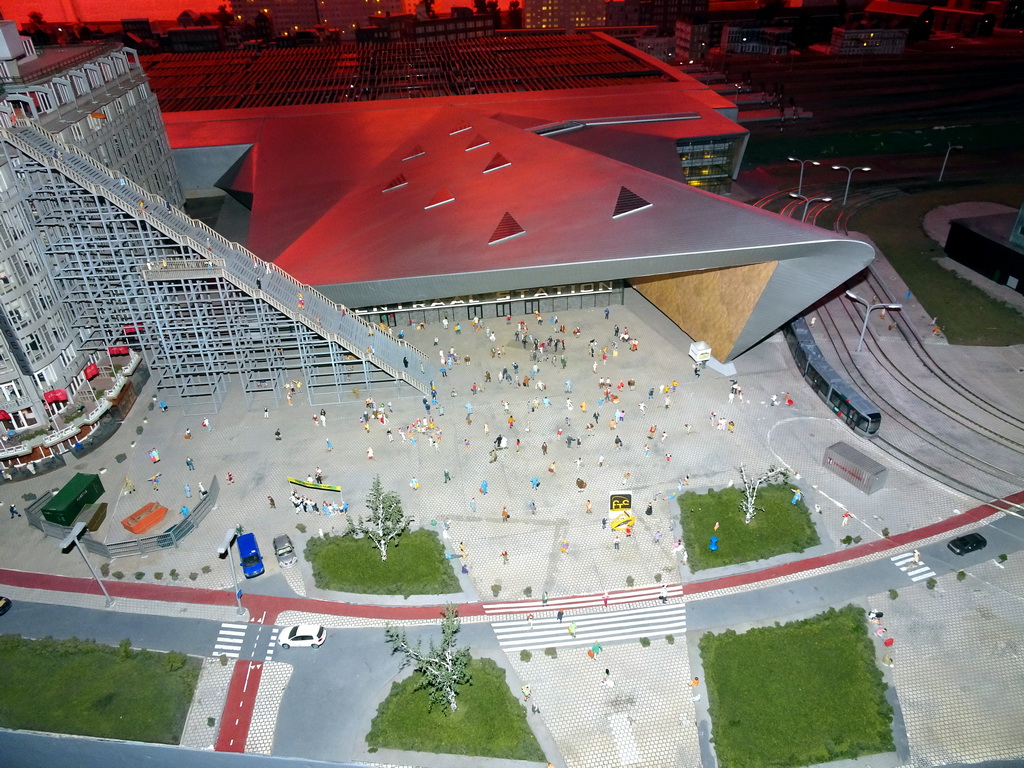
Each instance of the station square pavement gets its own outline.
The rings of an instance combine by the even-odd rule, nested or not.
[[[460,363],[436,383],[438,405],[429,412],[442,437],[438,446],[401,439],[397,429],[428,417],[420,395],[392,388],[374,389],[343,405],[326,405],[327,427],[312,422],[322,406],[304,403],[305,389],[263,418],[262,403],[247,411],[235,388],[204,430],[200,416],[158,409],[148,389],[109,444],[63,471],[5,487],[7,496],[58,488],[75,471],[100,471],[112,509],[102,534],[109,542],[120,539],[118,521],[152,498],[176,510],[214,476],[221,483],[217,505],[204,524],[176,549],[116,561],[111,568],[128,574],[178,571],[183,585],[230,590],[230,570],[214,556],[226,528],[240,525],[258,535],[271,576],[278,570],[269,546],[273,535],[287,531],[301,550],[309,536],[344,530],[345,519],[293,512],[286,477],[304,478],[320,466],[326,483],[341,485],[351,513],[359,513],[374,475],[399,494],[416,527],[439,529],[449,520],[449,552],[465,544],[468,575],[461,577],[462,594],[410,599],[329,594],[316,589],[306,562],[279,579],[245,583],[244,589],[383,604],[485,601],[518,599],[593,593],[650,585],[694,580],[670,543],[680,536],[675,494],[737,484],[740,463],[755,473],[775,464],[791,469],[810,509],[823,543],[809,552],[711,573],[734,573],[835,550],[846,533],[877,539],[885,526],[894,534],[939,521],[976,503],[892,462],[869,442],[853,436],[795,375],[785,342],[778,333],[738,359],[733,377],[706,368],[697,379],[687,354],[690,340],[636,293],[627,290],[625,306],[566,311],[556,313],[568,332],[555,334],[548,318],[522,317],[536,336],[565,338],[567,351],[536,363],[513,338],[515,326],[489,319],[476,331],[464,320],[461,334],[437,324],[407,331],[407,339],[428,354],[454,347]],[[556,766],[700,765],[706,702],[686,685],[695,674],[703,677],[693,637],[682,643],[608,643],[600,665],[615,665],[616,688],[601,687],[595,663],[580,652],[507,659],[511,685],[530,683],[541,710],[542,727],[557,746]],[[948,586],[943,576],[939,591],[915,596],[897,666],[887,674],[903,706],[912,765],[932,765],[937,753],[969,759],[1024,756],[1022,741],[973,727],[974,714],[957,707],[963,691],[947,685],[950,678],[974,679],[977,658],[991,642],[1011,644],[1006,629],[1024,625],[1020,601],[1001,600],[998,625],[973,625],[974,632],[957,633],[954,649],[933,627],[955,619],[962,606],[933,599]],[[88,576],[80,558],[61,556],[55,542],[28,529],[13,535],[9,527],[2,546],[6,568]],[[891,469],[886,489],[867,497],[820,467],[826,447],[844,439]],[[999,666],[994,664],[975,705],[1006,723],[1024,713],[1024,685],[998,696]],[[638,525],[629,539],[604,527],[610,493],[631,492]],[[996,597],[1021,586],[1021,572],[1013,561],[1003,571],[973,578],[976,593]],[[377,421],[366,434],[359,422],[365,395],[391,405],[392,443]],[[498,382],[500,370],[515,363],[534,380],[528,389]],[[600,403],[599,377],[610,378],[620,403]],[[636,353],[614,338],[615,325],[640,341]],[[959,750],[944,752],[946,727],[961,732]],[[510,440],[491,463],[489,452],[499,434]],[[679,382],[668,409],[658,388]],[[732,378],[743,388],[743,402],[728,399]],[[714,429],[712,416],[734,422],[736,431]],[[772,396],[792,395],[794,406],[770,406]],[[132,496],[118,493],[126,476],[138,489]],[[609,428],[615,409],[625,410],[625,420]],[[255,751],[272,751],[272,722],[269,737]],[[160,471],[159,492],[146,481]],[[598,356],[590,357],[588,340],[597,340]],[[157,448],[160,464],[150,464],[148,452]],[[503,400],[516,422],[509,430]],[[841,525],[846,511],[854,516],[849,528]]]

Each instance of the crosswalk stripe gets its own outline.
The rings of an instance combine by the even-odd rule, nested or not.
[[[245,624],[227,623],[221,623],[222,628],[233,629],[240,629],[244,630],[248,628],[249,625]]]
[[[599,607],[604,605],[603,595],[595,594],[591,595],[551,598],[545,603],[539,600],[499,603],[488,603],[483,606],[485,614],[520,613],[524,614],[536,611],[551,611],[590,607]],[[651,586],[625,592],[609,593],[608,605],[623,605],[658,599],[663,586]],[[670,598],[683,596],[682,585],[667,586],[667,594]]]
[[[928,570],[928,571],[919,575],[912,577],[912,581],[916,582],[936,575],[934,571]]]
[[[232,637],[230,636],[244,637],[247,633],[243,631],[221,630],[218,636],[221,637]]]
[[[528,649],[586,647],[597,641],[604,643],[675,632],[682,633],[686,631],[686,604],[677,602],[664,605],[645,606],[633,609],[584,614],[569,615],[561,623],[550,617],[534,621],[531,629],[529,621],[516,620],[491,624],[500,645],[506,651]],[[576,623],[576,637],[568,634],[569,623]]]
[[[890,557],[891,561],[898,565],[903,563],[909,560],[912,560],[914,556],[912,552],[908,553],[903,553]]]
[[[214,644],[214,650],[238,650],[241,648],[241,644]]]

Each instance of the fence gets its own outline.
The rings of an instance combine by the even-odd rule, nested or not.
[[[211,479],[209,490],[188,513],[183,519],[161,533],[126,541],[107,543],[94,539],[88,530],[81,538],[81,543],[90,552],[111,560],[121,557],[136,556],[174,546],[199,526],[215,505],[219,489],[219,479],[215,476]],[[73,527],[59,525],[46,520],[42,514],[42,507],[54,494],[50,492],[36,500],[28,507],[25,514],[30,525],[42,531],[45,535],[64,540],[69,534]]]

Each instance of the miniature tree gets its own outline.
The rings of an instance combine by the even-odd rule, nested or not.
[[[780,477],[784,482],[788,477],[788,470],[771,466],[763,473],[755,477],[748,476],[742,463],[739,468],[743,487],[742,488],[743,498],[740,505],[740,511],[744,513],[744,523],[748,525],[756,514],[765,510],[757,505],[757,495],[761,486]]]
[[[386,640],[394,646],[393,651],[400,651],[406,655],[402,667],[413,664],[423,677],[416,689],[428,689],[431,710],[435,704],[447,704],[451,711],[457,710],[458,687],[469,682],[468,666],[470,659],[469,647],[456,648],[455,637],[460,627],[456,606],[449,603],[445,608],[441,625],[443,639],[439,645],[432,640],[428,649],[424,651],[421,643],[410,644],[405,631],[389,626],[385,628]]]
[[[379,475],[374,478],[369,494],[366,499],[366,505],[370,515],[361,517],[354,523],[350,517],[348,533],[358,532],[368,537],[380,551],[382,561],[386,561],[388,545],[408,529],[411,519],[405,516],[397,493],[384,490]]]

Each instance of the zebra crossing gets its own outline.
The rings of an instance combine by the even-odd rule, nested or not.
[[[920,556],[914,551],[893,555],[890,559],[898,568],[910,577],[913,582],[917,582],[932,577],[936,576],[936,572],[920,561]]]
[[[501,648],[507,652],[556,648],[588,647],[597,642],[604,644],[634,639],[686,633],[686,606],[684,602],[670,602],[663,604],[659,602],[629,609],[566,613],[561,622],[548,612],[541,618],[495,622],[491,625]],[[575,635],[569,633],[570,623],[575,625]]]
[[[222,655],[232,659],[238,659],[245,641],[249,624],[222,623],[215,642],[214,648],[215,656]]]
[[[520,601],[501,603],[488,603],[483,606],[485,615],[515,614],[525,615],[538,612],[617,606],[658,600],[664,588],[667,598],[679,598],[683,596],[683,588],[681,584],[673,585],[652,585],[629,590],[607,592],[607,602],[603,594],[556,597],[545,600]]]

